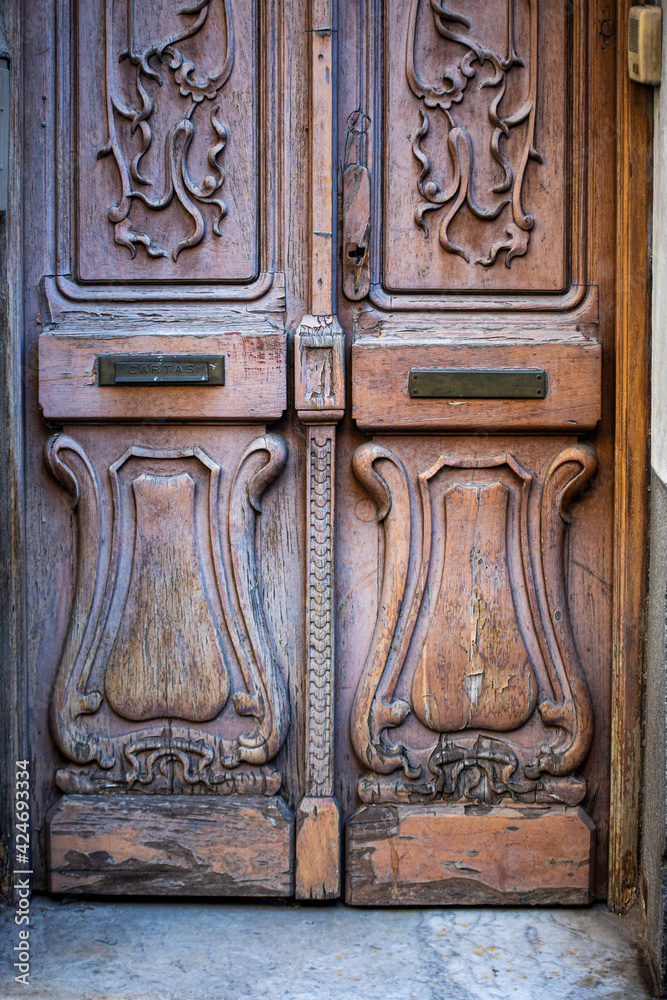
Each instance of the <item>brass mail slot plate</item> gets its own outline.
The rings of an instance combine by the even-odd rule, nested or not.
[[[103,386],[128,386],[187,385],[220,386],[224,385],[224,357],[193,355],[103,355],[97,357],[98,371],[98,385]]]
[[[490,399],[542,399],[546,397],[548,389],[547,372],[541,369],[411,369],[409,373],[408,393],[411,398]]]

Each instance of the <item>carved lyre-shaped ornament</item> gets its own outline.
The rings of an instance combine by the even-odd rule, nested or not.
[[[61,752],[77,766],[60,770],[57,783],[66,791],[87,792],[173,790],[175,784],[197,786],[210,793],[273,794],[280,786],[280,774],[267,767],[281,748],[290,722],[286,687],[265,618],[256,547],[262,493],[283,468],[287,454],[284,440],[272,434],[254,439],[242,455],[228,489],[226,539],[220,529],[222,467],[198,446],[167,451],[133,446],[108,468],[113,510],[105,501],[99,473],[83,446],[68,435],[58,433],[46,444],[46,464],[72,497],[77,520],[77,567],[71,620],[54,688],[51,709],[52,729]]]
[[[119,202],[108,209],[108,218],[114,227],[114,241],[135,256],[140,245],[150,258],[170,256],[176,261],[181,251],[199,245],[211,224],[213,234],[220,236],[220,226],[228,208],[220,193],[225,179],[222,158],[229,135],[222,118],[220,103],[215,103],[205,116],[205,104],[215,101],[233,70],[235,44],[231,0],[203,0],[175,9],[172,4],[141,3],[137,0],[105,0],[105,43],[108,141],[97,156],[113,155],[121,186]],[[175,201],[183,210],[184,229],[171,247],[156,244],[154,234],[133,228],[133,205],[140,203],[139,218],[165,210]],[[189,159],[196,154],[204,175],[197,179]],[[212,224],[203,208],[211,207]],[[205,156],[199,148],[201,139],[205,144]],[[203,134],[207,122],[208,140]]]
[[[353,457],[353,472],[375,500],[384,540],[382,583],[374,635],[355,697],[351,725],[352,744],[366,771],[358,788],[363,801],[475,800],[493,804],[507,798],[527,802],[581,802],[586,782],[574,773],[586,758],[593,735],[592,704],[570,626],[565,577],[565,539],[569,504],[594,473],[598,462],[589,446],[572,446],[560,452],[545,475],[541,491],[539,530],[529,530],[528,501],[535,479],[511,454],[467,459],[442,455],[418,477],[413,491],[408,473],[398,456],[377,442],[359,446]],[[399,731],[412,711],[427,732],[437,733],[437,743],[414,739],[411,747]],[[540,735],[522,739],[520,733],[529,723]],[[419,521],[418,504],[421,508],[421,540],[412,539]]]
[[[523,208],[522,195],[528,163],[542,160],[535,146],[539,0],[495,0],[484,5],[443,4],[440,0],[412,0],[407,36],[406,75],[409,88],[421,104],[421,121],[412,138],[412,151],[419,166],[417,187],[422,199],[415,211],[415,224],[429,236],[427,213],[441,211],[439,242],[445,251],[490,268],[503,252],[507,268],[513,259],[527,254],[534,218]],[[464,207],[491,234],[480,256],[475,257],[469,246],[459,245],[449,231]],[[440,55],[438,77],[419,64],[426,45],[418,40],[429,27],[439,41],[436,49]],[[519,7],[527,20],[524,49],[516,50]],[[436,110],[437,122],[431,122],[431,111]]]

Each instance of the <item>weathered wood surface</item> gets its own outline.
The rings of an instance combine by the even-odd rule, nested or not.
[[[333,310],[335,263],[334,234],[335,219],[334,208],[334,142],[333,111],[335,104],[334,40],[335,34],[335,0],[310,0],[309,27],[311,43],[310,68],[309,133],[310,143],[310,312],[315,315],[330,314]]]
[[[24,261],[22,240],[24,228],[22,183],[25,177],[21,152],[23,134],[21,76],[23,69],[23,10],[15,3],[4,8],[0,37],[0,57],[6,67],[11,59],[9,123],[9,139],[5,168],[10,178],[8,211],[0,216],[0,328],[2,332],[0,351],[0,563],[0,683],[5,694],[5,710],[0,713],[0,769],[3,775],[3,792],[0,798],[0,898],[13,903],[17,816],[14,781],[17,761],[25,759],[30,741],[27,724],[25,597],[26,457],[29,447],[25,435],[25,382],[22,364],[24,353]]]
[[[341,890],[341,825],[339,808],[334,798],[307,796],[300,801],[296,814],[296,848],[295,893],[297,899],[323,900],[338,898]]]
[[[286,89],[280,52],[284,11],[265,0],[234,0],[182,9],[151,3],[134,8],[93,0],[58,11],[57,71],[39,94],[55,104],[48,117],[57,109],[56,133],[46,148],[58,174],[56,265],[46,272],[45,290],[54,316],[74,310],[85,323],[99,302],[111,303],[131,321],[136,311],[129,303],[162,303],[162,315],[172,312],[176,303],[280,301],[277,256],[282,254],[281,185],[275,179],[289,173],[282,141],[277,141]]]
[[[224,335],[181,336],[149,336],[84,338],[43,335],[39,341],[40,363],[40,404],[47,419],[163,419],[244,421],[278,419],[286,408],[286,337],[280,334],[252,335],[231,332]],[[221,386],[128,386],[100,387],[97,383],[96,358],[102,355],[204,355],[223,356],[225,360],[225,384]]]
[[[46,425],[38,406],[38,338],[71,336],[71,353],[53,372],[65,383],[51,417],[98,421],[97,429],[66,428],[86,448],[98,473],[104,517],[113,513],[109,467],[132,446],[169,452],[200,446],[222,468],[218,523],[224,548],[232,531],[239,565],[224,555],[220,584],[230,583],[233,621],[246,632],[232,578],[241,580],[256,647],[243,635],[240,652],[243,661],[268,660],[264,626],[274,633],[295,729],[286,725],[284,706],[262,697],[263,733],[257,734],[257,716],[235,714],[232,698],[248,690],[224,626],[220,638],[229,654],[230,696],[221,716],[205,726],[210,737],[221,722],[232,741],[254,731],[246,755],[263,755],[274,723],[287,735],[273,768],[242,763],[207,790],[226,796],[243,784],[257,795],[281,787],[292,808],[303,794],[304,663],[305,462],[294,420],[284,420],[278,431],[288,442],[287,469],[262,495],[261,529],[248,535],[259,517],[245,480],[237,483],[235,523],[229,526],[229,487],[242,452],[267,421],[281,419],[285,405],[285,327],[293,331],[308,308],[308,201],[302,166],[308,152],[309,18],[305,0],[288,5],[252,0],[230,1],[235,33],[235,65],[217,100],[204,99],[193,111],[194,137],[185,161],[195,184],[208,172],[207,152],[220,138],[210,118],[217,105],[228,133],[226,147],[218,159],[226,174],[220,193],[228,208],[219,237],[212,230],[217,206],[197,204],[207,222],[202,241],[168,258],[150,258],[141,242],[132,251],[114,242],[114,225],[105,212],[123,196],[113,155],[91,160],[107,140],[108,111],[104,103],[90,131],[75,140],[81,115],[89,124],[107,84],[105,56],[94,62],[104,38],[105,3],[52,5],[50,0],[37,0],[26,13],[13,67],[25,135],[12,146],[17,178],[25,176],[25,163],[45,163],[26,201],[16,193],[12,226],[26,248],[23,279],[11,282],[24,323],[16,327],[16,383],[25,386],[26,561],[26,615],[28,679],[19,685],[30,701],[30,744],[33,749],[34,889],[46,889],[45,815],[60,795],[62,773],[91,790],[87,764],[71,764],[53,739],[49,724],[55,681],[70,629],[72,601],[78,585],[96,574],[95,562],[76,564],[80,508],[43,464],[43,444],[59,428]],[[174,389],[133,391],[134,406],[125,406],[123,390],[110,389],[111,410],[99,405],[102,390],[90,384],[93,357],[104,352],[147,350],[160,353],[221,352],[230,364],[228,332],[244,333],[235,376],[222,391],[231,409],[213,406],[214,395],[182,392],[173,407]],[[169,54],[150,56],[150,67],[164,75],[162,87],[152,78],[146,86],[155,105],[147,125],[156,127],[152,147],[137,168],[155,183],[133,187],[156,199],[164,193],[165,134],[180,107],[186,112],[192,101],[177,92]],[[219,67],[225,51],[224,2],[201,6],[209,25],[175,46],[195,63],[197,80]],[[170,247],[195,231],[192,219],[175,196],[165,209],[150,209],[134,197],[130,213],[134,233],[149,232]],[[210,523],[205,473],[196,476],[194,525],[199,560],[215,618],[218,602],[207,532]],[[139,46],[154,25],[156,41],[198,19],[167,3],[135,4]],[[154,772],[164,791],[197,798],[206,782],[189,783],[177,761],[159,759]],[[97,242],[98,256],[85,262],[98,273],[118,262],[117,281],[81,281],[77,263],[87,241]],[[122,496],[122,556],[133,555],[133,494]],[[145,137],[144,122],[130,135],[130,121],[116,114],[125,154],[138,152]],[[91,50],[78,53],[77,11],[94,34]],[[85,241],[77,238],[77,207],[93,203]],[[114,67],[123,80],[127,100],[137,91],[128,60]],[[39,50],[44,58],[21,77],[20,53]],[[239,281],[250,250],[260,273],[254,281]],[[112,736],[114,720],[104,705],[93,723]],[[84,490],[83,504],[93,499],[80,461],[69,454]],[[113,2],[114,40],[126,16],[126,4]],[[184,592],[167,610],[175,627],[187,596]],[[95,79],[78,91],[79,57]],[[168,557],[169,532],[152,541]],[[159,564],[163,599],[168,593],[164,557]],[[74,624],[80,638],[89,616],[84,612]],[[245,106],[251,109],[241,128],[233,123]],[[267,460],[258,453],[249,457],[251,468]],[[264,604],[258,601],[257,578],[264,584]],[[170,477],[174,471],[164,468],[146,474]],[[115,734],[132,727],[115,719]],[[111,652],[108,645],[100,650],[100,666]],[[78,157],[85,161],[83,175],[74,170]],[[175,154],[188,126],[184,124],[174,146]],[[209,697],[199,689],[192,697],[198,702]],[[21,659],[12,655],[11,678]],[[126,799],[127,784],[113,785]],[[212,777],[222,772],[216,759]],[[113,543],[110,530],[101,544]]]
[[[503,344],[495,340],[471,342],[456,338],[436,341],[421,338],[417,341],[364,337],[356,341],[352,349],[353,416],[360,427],[367,429],[395,429],[419,431],[479,429],[529,431],[533,430],[582,432],[594,428],[601,416],[601,350],[598,341],[575,335],[560,342],[545,335],[544,339],[525,342],[513,337]],[[541,368],[547,372],[548,390],[545,399],[488,399],[460,400],[411,398],[408,394],[409,373],[412,368],[440,369],[520,369]]]
[[[566,311],[585,300],[588,213],[581,208],[587,189],[585,162],[578,155],[590,142],[585,104],[592,59],[583,18],[599,16],[590,11],[569,18],[566,3],[520,5],[500,0],[465,11],[465,24],[456,9],[401,0],[381,4],[368,2],[348,11],[340,8],[341,92],[339,123],[341,163],[349,163],[343,145],[362,117],[367,125],[367,152],[354,157],[360,166],[369,166],[374,208],[369,301],[382,310],[448,312]],[[453,82],[450,89],[442,90],[443,65]],[[481,47],[486,55],[483,64],[475,58]]]
[[[122,894],[152,893],[157,894],[256,896],[289,896],[293,891],[294,815],[280,798],[227,798],[223,800],[194,797],[64,796],[51,811],[48,818],[49,868],[49,887],[52,892]]]
[[[645,653],[644,621],[648,566],[648,487],[650,396],[647,387],[650,381],[651,251],[646,222],[651,212],[653,91],[629,81],[624,56],[627,46],[629,0],[617,0],[616,11],[618,57],[617,74],[617,132],[625,137],[618,159],[617,169],[616,352],[617,373],[616,394],[615,531],[618,546],[614,566],[614,647],[612,708],[609,898],[612,908],[621,913],[631,905],[638,893],[642,740],[642,689]]]
[[[435,806],[383,806],[362,808],[347,821],[347,851],[346,902],[355,905],[426,904],[430,905],[535,904],[584,904],[590,902],[595,825],[582,809],[481,808],[472,806],[439,807]]]
[[[337,756],[344,770],[339,798],[344,815],[360,802],[404,802],[460,795],[469,778],[474,795],[492,799],[504,749],[486,746],[495,733],[445,729],[434,757],[416,697],[432,696],[449,728],[487,704],[473,661],[486,660],[485,677],[512,658],[511,602],[519,632],[545,693],[541,734],[538,707],[522,727],[501,737],[530,773],[511,793],[521,797],[531,781],[547,783],[535,795],[581,801],[599,830],[594,893],[606,897],[610,769],[614,440],[615,265],[617,226],[609,179],[616,176],[617,145],[629,132],[617,128],[614,94],[624,61],[616,46],[615,23],[605,5],[522,4],[499,0],[465,9],[465,25],[440,6],[396,0],[339,7],[339,160],[370,171],[370,293],[360,298],[344,279],[338,313],[344,329],[354,330],[352,389],[357,428],[375,435],[371,445],[391,451],[398,461],[377,460],[375,490],[343,478],[338,491],[339,664],[338,717],[352,718],[351,732],[338,731]],[[537,617],[519,596],[532,589],[530,563],[520,572],[510,497],[506,531],[482,532],[492,554],[481,566],[506,568],[511,592],[495,656],[487,626],[504,602],[489,599],[490,579],[459,561],[454,572],[439,574],[457,544],[442,489],[431,497],[432,525],[426,524],[423,476],[442,455],[469,462],[510,454],[532,477],[526,517],[535,574],[546,578]],[[551,391],[544,401],[422,400],[408,398],[408,373],[412,367],[525,367],[545,368]],[[482,39],[486,51],[505,52],[509,37],[518,60],[511,68],[474,63],[475,76],[453,74]],[[550,498],[540,498],[552,462],[573,445],[595,450],[598,467],[594,477],[565,463],[551,474]],[[440,607],[437,627],[426,635],[414,618],[422,555],[431,559],[432,586],[423,599],[428,611]],[[337,444],[340,477],[364,444],[361,436],[341,436]],[[494,156],[490,104],[505,87],[494,108],[506,126],[500,145],[509,174]],[[447,483],[494,490],[491,472],[452,474]],[[479,632],[462,628],[479,591],[488,607],[478,618]],[[428,683],[417,690],[410,685],[422,650],[427,652]],[[456,101],[436,93],[442,64],[451,72]],[[461,540],[484,511],[469,505],[467,526],[453,524]],[[499,721],[507,717],[511,692],[498,685]],[[534,146],[518,167],[517,154],[534,125]],[[509,121],[519,91],[524,98],[522,125]],[[454,667],[457,674],[457,698],[443,698]],[[646,221],[646,205],[633,215],[638,237]],[[479,247],[502,226],[483,261]],[[636,673],[628,677],[628,693],[639,695]],[[568,508],[578,477],[582,500]],[[520,202],[525,230],[512,215]],[[554,721],[567,737],[554,742]],[[403,464],[409,490],[400,485]],[[499,469],[495,481],[510,486]],[[367,689],[378,684],[375,701]]]
[[[466,454],[467,439],[442,441],[448,452],[433,452],[419,465],[413,438],[389,448],[377,441],[359,446],[353,456],[353,471],[373,499],[384,540],[384,565],[379,572],[381,591],[375,627],[353,704],[349,733],[363,772],[358,793],[364,802],[478,801],[492,806],[507,796],[516,801],[579,804],[587,785],[576,772],[585,760],[593,737],[593,710],[583,665],[572,638],[564,571],[566,534],[570,504],[595,473],[598,461],[590,446],[565,446],[550,460],[550,439],[538,439],[548,463],[541,476],[533,476],[513,453],[495,452],[495,438]],[[530,509],[531,496],[539,502],[539,511]]]
[[[86,93],[74,92],[68,71],[79,72],[79,53],[70,50],[70,5],[58,6],[59,45],[43,46],[55,18],[47,0],[36,0],[27,15],[23,51],[44,51],[44,58],[30,65],[21,90],[26,123],[22,162],[47,164],[31,174],[30,197],[19,202],[25,214],[25,330],[16,330],[16,350],[25,351],[27,629],[32,746],[35,748],[34,816],[37,830],[57,794],[55,775],[64,766],[48,731],[48,709],[76,585],[71,497],[44,470],[40,450],[48,432],[37,409],[37,335],[56,322],[83,345],[87,337],[89,357],[117,342],[152,335],[178,352],[196,330],[298,329],[304,314],[331,316],[335,308],[346,336],[421,350],[424,340],[474,342],[490,354],[513,340],[542,368],[553,344],[599,340],[603,355],[599,424],[586,437],[600,461],[582,501],[567,516],[567,543],[554,536],[551,586],[560,612],[547,643],[555,653],[578,649],[595,713],[594,741],[579,772],[587,784],[585,807],[598,825],[596,898],[605,898],[611,745],[624,779],[618,784],[612,881],[620,872],[631,893],[636,842],[639,594],[631,556],[641,548],[641,477],[619,466],[619,491],[626,490],[633,518],[618,519],[620,537],[635,527],[625,564],[628,600],[617,600],[619,655],[614,711],[619,722],[611,741],[611,561],[613,560],[615,244],[627,222],[634,235],[623,266],[623,281],[642,273],[647,201],[645,182],[636,185],[638,163],[627,161],[621,170],[626,197],[619,231],[608,179],[616,174],[618,143],[635,143],[636,150],[647,149],[643,138],[634,141],[633,123],[646,128],[645,106],[615,102],[616,72],[623,74],[624,51],[603,0],[573,6],[505,1],[475,6],[469,30],[444,18],[438,22],[428,2],[338,4],[334,23],[330,4],[295,0],[287,6],[258,0],[252,17],[264,34],[252,52],[241,50],[252,33],[245,20],[236,37],[238,58],[223,95],[243,77],[244,91],[234,98],[235,115],[251,91],[257,95],[261,123],[240,149],[240,133],[231,116],[220,192],[230,211],[220,222],[229,237],[232,226],[257,241],[259,277],[244,284],[233,277],[244,248],[220,262],[231,280],[218,281],[211,256],[200,270],[193,263],[223,244],[210,231],[215,206],[203,205],[209,229],[177,258],[149,258],[144,243],[135,252],[107,240],[103,253],[123,264],[118,273],[138,280],[81,282],[78,264],[73,160],[91,155],[89,134],[81,147],[71,139]],[[201,412],[206,393],[194,391],[192,409],[142,410],[167,396],[141,389],[141,402],[130,412],[81,403],[90,420],[111,419],[92,446],[93,431],[82,442],[99,457],[105,508],[111,510],[106,470],[131,444],[171,450],[200,443],[227,474],[240,453],[231,461],[219,426],[201,423],[282,419],[278,432],[289,444],[288,466],[262,502],[260,562],[267,622],[279,647],[293,716],[275,765],[294,809],[308,791],[309,732],[307,525],[311,491],[306,487],[317,405],[311,407],[312,426],[306,432],[293,413],[281,419],[284,397],[261,391],[260,409],[248,412],[247,381],[240,382],[237,410]],[[362,428],[343,423],[336,432],[336,797],[343,818],[358,808],[361,771],[350,741],[353,702],[378,618],[379,582],[387,550],[375,499],[352,473],[352,455],[367,440]],[[517,404],[499,404],[495,419],[473,417],[459,426],[451,420],[420,425],[400,410],[405,402],[421,409],[426,403],[401,397],[407,391],[407,366],[399,393],[391,380],[379,381],[365,426],[386,432],[378,443],[390,449],[415,477],[442,454],[466,460],[511,453],[535,479],[528,504],[529,531],[539,533],[540,499],[538,487],[558,453],[575,445],[589,423],[580,414],[593,381],[582,381],[585,365],[570,367],[553,424],[532,423],[532,436],[513,417]],[[470,50],[447,37],[447,30],[504,54],[508,36],[505,19],[513,8],[517,15],[515,56],[522,61],[504,69],[506,89],[495,110],[503,118],[517,111],[517,94],[537,94],[537,103],[499,139],[513,173],[511,192],[491,190],[503,177],[502,163],[493,157],[489,102],[501,93],[496,87],[481,87],[497,68],[486,58],[453,109],[457,135],[449,135],[444,108],[428,106],[405,74],[410,20],[417,13],[413,55],[418,78],[433,87],[433,67],[450,64]],[[365,236],[366,169],[373,208],[367,257],[359,258],[363,281],[332,288],[342,248],[337,243],[333,163],[357,165],[348,180],[360,180],[356,235]],[[627,421],[619,423],[619,457],[640,455],[631,427],[646,420],[644,355],[636,355],[644,329],[636,299],[628,298],[618,321],[624,324]],[[112,236],[115,223],[108,219],[112,155],[87,166],[106,179],[98,190],[84,170],[89,199],[102,224],[94,228],[95,239]],[[131,220],[164,225],[171,248],[188,222],[179,205],[144,211],[134,198]],[[322,843],[310,836],[308,799],[303,800],[303,872],[311,885],[324,884],[318,860]],[[259,184],[255,217],[243,214],[231,193],[250,191],[255,178],[238,176],[243,156],[256,155]],[[68,383],[53,414],[72,413],[90,391],[91,367],[77,369],[83,382]],[[402,559],[421,546],[421,496],[411,497],[410,522],[403,517]],[[154,112],[166,122],[177,102],[172,70],[153,56],[151,64],[167,75]],[[199,143],[217,101],[203,100],[193,119]],[[496,218],[479,218],[467,198],[472,191],[479,206],[497,205],[516,194]],[[412,710],[404,723],[409,737],[435,739]],[[389,796],[396,772],[377,775],[378,788],[367,786],[365,796]],[[334,111],[339,144],[335,150],[318,131]],[[522,591],[512,574],[519,566],[508,539],[507,563],[513,598]],[[107,74],[102,59],[89,97],[94,106]],[[212,19],[224,52],[224,5],[219,3]],[[104,7],[95,0],[83,19],[104,26]],[[398,679],[394,702],[410,705],[411,686]],[[204,34],[184,42],[201,66]],[[191,793],[192,786],[163,775],[167,790]],[[35,852],[35,888],[44,888],[41,850]],[[468,404],[431,401],[458,418]],[[307,392],[317,388],[317,362],[306,373]],[[242,688],[237,670],[225,712],[233,719],[231,697]],[[433,647],[429,685],[436,685],[440,669]],[[236,26],[248,5],[230,0]],[[494,264],[476,263],[485,251],[497,245]],[[535,712],[521,740],[533,747]],[[530,618],[515,610],[522,635],[530,632]],[[336,418],[330,409],[320,421],[329,436]],[[530,12],[538,9],[537,61]],[[525,142],[533,117],[536,159]],[[503,554],[498,530],[487,555]],[[164,151],[164,135],[156,133],[152,154]],[[201,147],[191,146],[190,163],[200,166]],[[169,6],[156,13],[162,26],[174,12]],[[400,509],[396,472],[388,484]],[[243,76],[243,67],[257,60],[253,78]],[[561,793],[579,793],[553,776]],[[96,122],[101,148],[107,119]],[[53,369],[66,383],[68,363]],[[431,158],[430,175],[415,150]],[[415,217],[416,208],[430,228],[426,234]],[[307,411],[305,391],[293,410]],[[636,282],[645,307],[647,282]],[[388,429],[413,430],[410,436],[390,435]],[[217,796],[193,796],[215,807]],[[144,26],[154,4],[139,12]],[[501,230],[510,219],[520,232]],[[166,427],[142,421],[175,421]],[[310,171],[317,185],[303,184]],[[356,149],[347,155],[353,131]]]
[[[306,424],[306,576],[305,647],[307,655],[303,694],[306,721],[304,746],[305,770],[305,794],[297,808],[296,871],[295,895],[301,899],[328,899],[340,896],[340,814],[334,795],[335,590],[335,555],[336,429],[346,407],[344,336],[333,310],[336,262],[334,196],[334,127],[335,84],[334,67],[335,7],[333,0],[309,0],[311,49],[309,101],[310,159],[310,313],[302,318],[294,340],[295,370],[294,402],[299,419]]]
[[[280,785],[280,773],[263,769],[279,753],[289,730],[289,703],[284,675],[262,606],[261,537],[258,527],[263,493],[282,471],[288,456],[284,440],[277,435],[257,435],[254,427],[171,426],[148,424],[140,431],[134,426],[105,427],[80,425],[50,439],[44,453],[49,470],[70,495],[78,528],[73,562],[77,569],[70,626],[53,687],[50,721],[53,735],[69,766],[58,771],[59,787],[72,792],[135,790],[158,792],[192,789],[204,794],[274,794]]]

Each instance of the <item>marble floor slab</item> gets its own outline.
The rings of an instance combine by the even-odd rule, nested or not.
[[[369,1000],[550,1000],[647,1000],[652,996],[643,981],[641,953],[627,937],[627,924],[602,907],[550,909],[352,909],[341,905],[285,905],[172,902],[62,902],[46,897],[33,897],[31,910],[29,987],[14,982],[9,956],[18,939],[12,910],[2,914],[1,932],[5,959],[0,972],[0,996],[5,1000],[239,1000]]]

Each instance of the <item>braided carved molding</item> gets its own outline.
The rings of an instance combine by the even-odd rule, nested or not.
[[[333,427],[309,429],[309,567],[308,590],[308,705],[309,719],[308,742],[308,795],[329,796],[333,794],[332,754],[333,747],[332,681],[334,658],[333,607],[333,529],[332,474],[334,450]]]
[[[308,428],[308,458],[307,481],[308,537],[307,614],[308,722],[306,776],[306,796],[321,798],[333,797],[333,680],[335,653],[334,644],[334,488],[336,424],[343,414],[345,402],[344,337],[336,317],[331,315],[308,315],[303,318],[295,338],[296,369],[295,398],[298,415]]]

